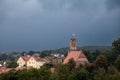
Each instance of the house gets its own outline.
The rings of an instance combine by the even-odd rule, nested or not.
[[[45,59],[41,58],[38,56],[32,56],[27,62],[27,66],[30,66],[34,68],[41,68],[39,67],[43,66],[43,64],[47,62]]]
[[[21,56],[17,61],[17,62],[20,68],[21,67],[25,67],[23,66],[27,67],[40,68],[42,66],[44,66],[42,65],[48,61],[44,59],[39,57],[40,56],[33,55],[35,56],[25,55],[23,56]]]
[[[70,41],[70,50],[69,48],[68,53],[66,57],[63,62],[63,64],[64,64],[68,63],[71,58],[73,58],[77,66],[81,64],[83,65],[90,62],[88,60],[87,58],[82,51],[83,50],[77,50],[76,43],[76,39],[75,38],[71,38]]]
[[[56,57],[56,58],[60,57],[63,58],[64,56],[64,54],[56,53],[51,54],[52,57]]]
[[[20,67],[27,66],[27,61],[32,57],[29,55],[23,55],[25,56],[20,56],[17,61],[17,63]]]

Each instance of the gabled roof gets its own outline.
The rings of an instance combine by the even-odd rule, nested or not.
[[[32,56],[36,61],[40,61],[45,62],[45,59],[42,58],[38,56]]]
[[[28,62],[30,58],[32,58],[36,61],[41,61],[46,62],[47,60],[35,55],[33,56],[27,55],[23,55],[25,56],[21,56],[22,59],[27,62],[27,60]]]
[[[73,58],[75,62],[79,60],[77,59],[83,58],[87,60],[87,59],[83,52],[81,51],[71,51],[69,52],[68,53],[68,54],[66,58],[65,58],[63,62],[64,64],[67,63],[68,63],[69,59]]]
[[[32,57],[29,55],[25,55],[23,57],[22,55],[22,59],[25,61],[27,61]]]

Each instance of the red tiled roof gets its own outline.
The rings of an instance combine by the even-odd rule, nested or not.
[[[16,71],[26,69],[30,69],[31,67],[30,66],[24,67],[20,66],[22,67],[18,66],[15,68]]]
[[[29,60],[31,56],[30,55],[26,55],[21,57],[26,61],[28,61]]]
[[[0,67],[0,73],[5,73],[10,71],[11,69],[12,68]]]
[[[37,61],[46,61],[46,60],[40,57],[35,55],[33,56],[27,55],[22,56],[23,60],[26,61],[27,61],[32,57]]]
[[[68,52],[68,54],[66,58],[65,58],[63,62],[64,64],[68,62],[69,60],[69,59],[73,58],[74,60],[75,61],[76,61],[80,58],[86,58],[86,57],[82,51],[72,51]]]
[[[44,61],[46,60],[38,56],[33,56],[33,58],[37,61]]]

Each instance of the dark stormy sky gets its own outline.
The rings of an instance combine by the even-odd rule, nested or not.
[[[77,44],[78,46],[93,45],[111,45],[112,41],[117,38],[120,37],[120,0],[0,0],[0,52],[18,51],[35,50],[53,49],[65,47],[69,46],[69,40],[73,32],[74,34],[75,32],[78,43]]]

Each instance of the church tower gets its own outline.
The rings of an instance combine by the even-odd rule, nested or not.
[[[75,38],[71,38],[70,41],[70,51],[74,51],[77,50],[76,43],[76,39]]]
[[[83,65],[87,64],[85,63],[89,63],[89,62],[87,58],[82,51],[83,50],[77,50],[76,41],[75,34],[71,35],[73,36],[70,40],[70,50],[69,48],[68,53],[63,62],[63,64],[64,64],[68,63],[71,58],[73,58],[76,64],[76,66]]]
[[[74,37],[75,35],[74,33],[73,36],[70,40],[70,49],[68,50],[72,51],[76,51],[77,50],[76,43],[76,38]]]
[[[86,65],[84,64],[89,63],[89,62],[87,58],[82,51],[83,50],[77,50],[76,41],[75,34],[73,34],[73,36],[70,40],[70,50],[69,48],[68,53],[63,62],[63,64],[64,64],[68,63],[71,58],[73,58],[76,64],[76,66],[82,65]]]

